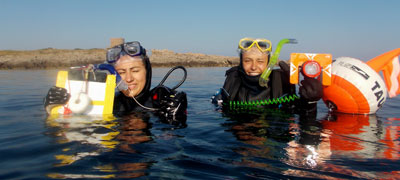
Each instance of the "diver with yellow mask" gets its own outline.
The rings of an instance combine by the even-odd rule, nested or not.
[[[316,112],[316,102],[322,98],[322,85],[320,81],[316,79],[306,77],[301,83],[299,90],[300,97],[296,95],[296,85],[290,84],[289,77],[289,65],[283,61],[278,62],[280,68],[275,66],[282,42],[279,44],[273,58],[271,58],[272,45],[270,41],[266,39],[243,38],[239,42],[238,48],[240,59],[240,65],[233,67],[226,71],[226,78],[223,87],[212,98],[212,102],[219,105],[224,109],[234,110],[239,109],[258,109],[269,108],[290,109],[296,112]],[[269,76],[265,77],[266,71]]]

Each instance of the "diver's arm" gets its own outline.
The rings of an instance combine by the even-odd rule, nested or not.
[[[296,102],[295,109],[295,113],[301,115],[311,115],[317,112],[317,101],[309,101],[302,98],[301,98]]]
[[[231,100],[229,101],[235,100],[236,96],[237,92],[238,93],[241,82],[238,71],[239,67],[240,66],[235,66],[226,71],[226,78],[222,89],[224,94],[223,98],[227,98],[228,99],[223,99],[224,101],[227,100]]]
[[[211,98],[211,102],[216,105],[218,106],[222,106],[223,102],[230,101],[234,100],[235,97],[234,96],[237,92],[240,85],[240,82],[237,80],[239,79],[237,71],[239,67],[237,66],[235,66],[226,71],[225,77],[226,76],[223,87],[218,90]]]
[[[228,78],[226,78],[224,84],[224,86],[217,91],[211,98],[211,101],[214,105],[222,107],[223,102],[225,101],[229,101],[229,98],[230,96],[226,89],[230,87]]]
[[[322,98],[323,94],[322,87],[322,83],[317,79],[306,77],[303,78],[305,79],[301,81],[301,85],[299,89],[300,98],[299,102],[298,107],[299,114],[311,114],[317,111],[317,102]]]
[[[158,86],[151,90],[150,95],[155,114],[159,116],[162,121],[177,125],[178,124],[186,122],[187,110],[187,96],[185,92],[181,91],[177,91],[169,88],[165,86],[161,85],[162,86]]]
[[[52,108],[59,105],[63,105],[67,103],[70,97],[70,95],[65,88],[62,88],[54,86],[50,88],[47,95],[44,99],[44,107],[48,115],[49,114],[50,114]]]

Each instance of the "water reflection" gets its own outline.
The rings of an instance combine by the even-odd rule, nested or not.
[[[399,125],[390,126],[390,123],[383,124],[381,120],[375,115],[328,114],[322,119],[316,119],[316,114],[300,115],[288,115],[283,112],[279,113],[264,112],[257,115],[253,114],[237,115],[233,116],[224,124],[243,145],[233,150],[242,156],[241,162],[237,162],[238,165],[250,167],[285,175],[291,177],[321,178],[324,179],[342,179],[365,178],[369,179],[398,177],[398,164],[399,156]],[[393,165],[392,168],[381,169],[383,167]]]
[[[283,161],[290,167],[282,173],[286,175],[312,178],[320,178],[324,179],[341,178],[347,179],[348,178],[370,178],[370,175],[366,172],[357,171],[343,164],[342,165],[333,163],[334,157],[336,153],[332,148],[334,145],[330,139],[334,133],[333,133],[326,127],[326,123],[338,123],[336,120],[348,117],[346,114],[342,114],[332,115],[332,114],[322,120],[318,120],[313,116],[306,116],[304,117],[300,116],[298,123],[294,124],[292,133],[295,134],[296,138],[288,143],[285,149],[286,153],[286,156]],[[335,117],[335,121],[331,121],[331,117]],[[339,127],[344,125],[342,124],[336,124]],[[352,117],[357,118],[357,116],[353,116]],[[342,121],[346,123],[346,120]]]
[[[280,174],[284,169],[280,168],[280,159],[285,156],[282,148],[289,142],[295,138],[293,134],[291,134],[292,125],[296,118],[289,114],[280,111],[272,110],[254,113],[251,114],[247,113],[224,114],[230,118],[229,121],[223,124],[239,141],[243,143],[243,145],[233,148],[233,151],[241,156],[240,161],[234,163],[234,165],[262,169],[269,172],[266,173],[275,173]],[[254,178],[267,178],[260,175],[265,173],[257,174],[247,174],[247,176]]]
[[[342,166],[349,168],[341,170],[341,173],[350,175],[354,177],[380,179],[400,177],[399,172],[398,159],[399,161],[399,135],[398,126],[394,127],[389,124],[384,124],[382,120],[376,115],[357,115],[336,113],[338,114],[328,114],[324,121],[322,121],[324,132],[327,136],[323,139],[331,145],[329,149],[332,153],[329,164],[334,167]]]
[[[380,142],[384,143],[387,147],[383,153],[383,156],[388,159],[395,160],[399,160],[400,158],[400,118],[387,118],[386,125],[384,125],[384,131],[386,133],[382,136],[384,137]]]
[[[152,141],[152,137],[150,131],[151,126],[149,115],[141,113],[136,113],[117,119],[112,116],[95,117],[91,116],[74,116],[70,117],[64,116],[53,116],[48,118],[46,122],[49,129],[49,135],[54,137],[59,144],[63,147],[62,152],[54,156],[58,163],[54,164],[55,169],[64,173],[49,173],[47,177],[54,178],[133,178],[147,175],[146,170],[150,167],[152,163],[139,158],[134,160],[129,159],[121,160],[119,156],[133,156],[137,152],[133,145]],[[83,173],[76,173],[76,170],[72,170],[73,174],[67,173],[69,168],[73,169],[78,168],[82,169]],[[94,163],[92,159],[97,159],[102,162]]]

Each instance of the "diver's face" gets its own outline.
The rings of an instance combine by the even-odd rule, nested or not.
[[[121,91],[123,92],[125,96],[133,97],[136,96],[141,93],[146,83],[146,69],[144,64],[141,58],[137,56],[133,57],[129,56],[130,55],[125,55],[120,58],[117,62],[115,66],[116,71],[118,72],[121,77],[127,84],[129,88],[127,91]]]
[[[255,47],[252,48],[248,50],[242,52],[242,62],[243,68],[246,74],[250,76],[256,76],[262,74],[262,73],[265,69],[267,67],[268,59],[268,53],[264,52],[262,52]]]

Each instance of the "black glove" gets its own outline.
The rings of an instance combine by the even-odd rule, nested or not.
[[[317,101],[321,99],[323,95],[323,91],[322,84],[319,80],[312,78],[304,76],[304,80],[301,81],[301,85],[303,86],[300,86],[299,91],[301,98],[302,98],[308,101]]]
[[[186,113],[187,105],[187,100],[186,93],[183,92],[179,92],[175,94],[166,99],[161,105],[160,109],[161,109],[160,113],[164,116],[167,121],[172,124],[177,125],[183,122],[186,122],[186,117],[187,111]]]
[[[224,102],[227,102],[229,99],[229,93],[223,88],[221,88],[216,94],[212,96],[211,101],[211,102],[217,106],[222,107]]]
[[[46,110],[46,111],[49,115],[50,113],[51,108],[52,108],[57,105],[63,105],[67,103],[70,97],[70,95],[65,88],[62,88],[54,86],[50,88],[47,95],[44,100],[44,106]]]
[[[177,125],[185,125],[186,123],[186,119],[187,111],[186,113],[187,105],[187,100],[186,93],[184,92],[178,92],[167,87],[163,86],[158,86],[152,90],[153,104],[153,106],[159,109],[156,113],[160,118],[161,120],[170,124]]]

